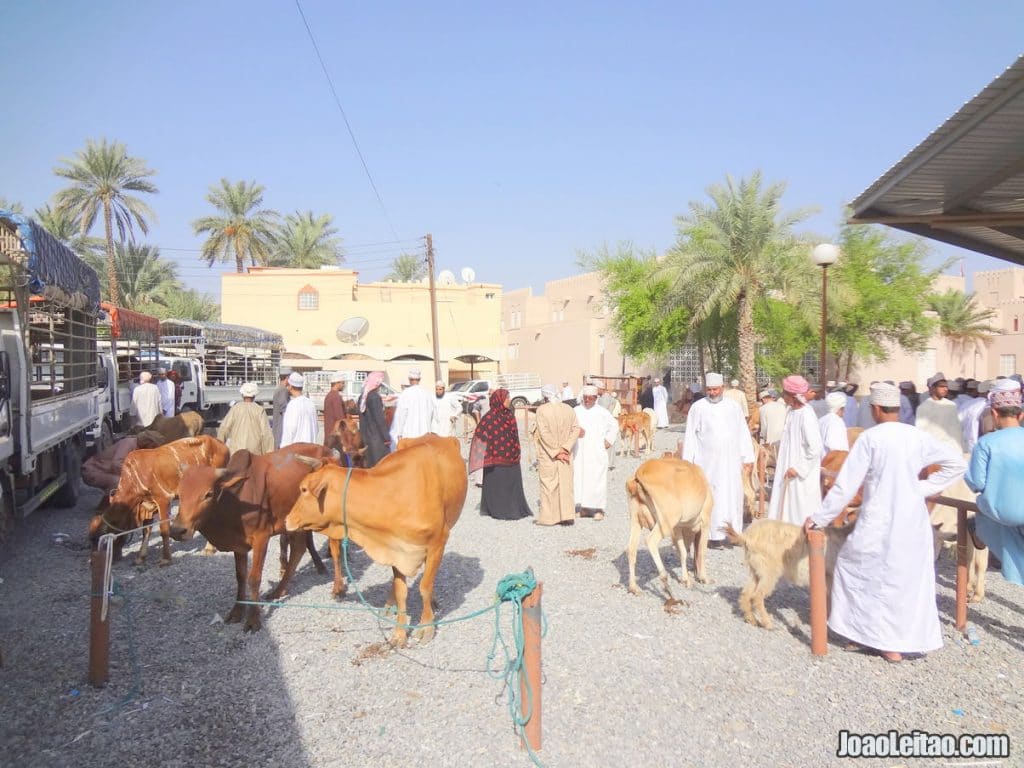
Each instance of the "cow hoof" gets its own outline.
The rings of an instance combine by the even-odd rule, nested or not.
[[[145,558],[144,558],[137,557],[133,559],[133,563],[136,567],[140,567],[145,565]]]
[[[159,566],[164,567],[169,566],[172,562],[170,558],[161,558],[161,559],[158,564]]]
[[[345,597],[347,593],[347,590],[342,590],[340,591],[333,591],[332,594],[333,599],[337,601],[342,601]]]
[[[323,575],[327,574],[328,570],[326,566],[322,562],[318,564],[314,563],[315,568],[318,574]]]
[[[224,621],[227,624],[238,623],[241,621],[244,614],[244,610],[242,606],[235,605],[228,614]]]
[[[627,587],[630,594],[638,596],[640,595],[640,590],[636,584],[631,584]]]
[[[413,633],[413,637],[421,644],[425,644],[431,641],[434,637],[436,633],[436,629],[433,625],[417,628]]]
[[[405,632],[400,632],[396,631],[389,640],[389,645],[393,648],[403,648],[407,646],[407,636]]]
[[[262,623],[259,617],[257,617],[247,620],[242,631],[247,632],[256,632],[262,630]]]

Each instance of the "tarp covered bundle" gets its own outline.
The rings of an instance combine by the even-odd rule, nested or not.
[[[260,347],[270,350],[279,350],[283,348],[283,337],[279,334],[261,329],[240,325],[177,319],[166,319],[161,321],[161,334],[165,342],[176,343],[172,340],[198,339],[202,335],[204,343],[245,347]]]
[[[71,250],[34,221],[22,215],[0,209],[0,225],[17,235],[28,258],[22,266],[28,273],[28,288],[31,293],[73,308],[85,311],[94,315],[98,313],[100,300],[99,280],[94,270],[83,261]]]
[[[159,339],[161,328],[159,319],[122,307],[118,307],[105,301],[101,303],[102,310],[107,314],[110,323],[111,335],[114,339],[125,338],[137,341],[150,341],[154,342]]]

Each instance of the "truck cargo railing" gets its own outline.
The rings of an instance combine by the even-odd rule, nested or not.
[[[97,329],[98,345],[102,348],[110,347],[117,361],[118,369],[117,381],[122,384],[136,381],[143,368],[143,360],[151,360],[157,358],[157,349],[160,336],[160,322],[157,318],[106,302],[101,302],[101,313]]]

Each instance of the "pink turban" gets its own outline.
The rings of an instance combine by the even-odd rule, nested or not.
[[[1022,395],[1021,390],[1014,381],[1008,379],[1004,380],[999,380],[990,392],[989,397],[992,408],[1019,407],[1022,405]]]
[[[790,375],[783,380],[782,385],[784,391],[796,395],[803,395],[807,393],[809,389],[809,385],[804,377],[797,375]]]

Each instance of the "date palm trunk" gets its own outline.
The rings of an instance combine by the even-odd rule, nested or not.
[[[741,388],[750,406],[756,403],[755,338],[752,303],[746,292],[739,294],[737,305],[738,317],[738,343],[740,383]]]
[[[119,285],[116,267],[113,239],[112,224],[112,211],[109,199],[103,199],[104,219],[106,242],[106,259],[109,301],[116,306],[120,305]]]

